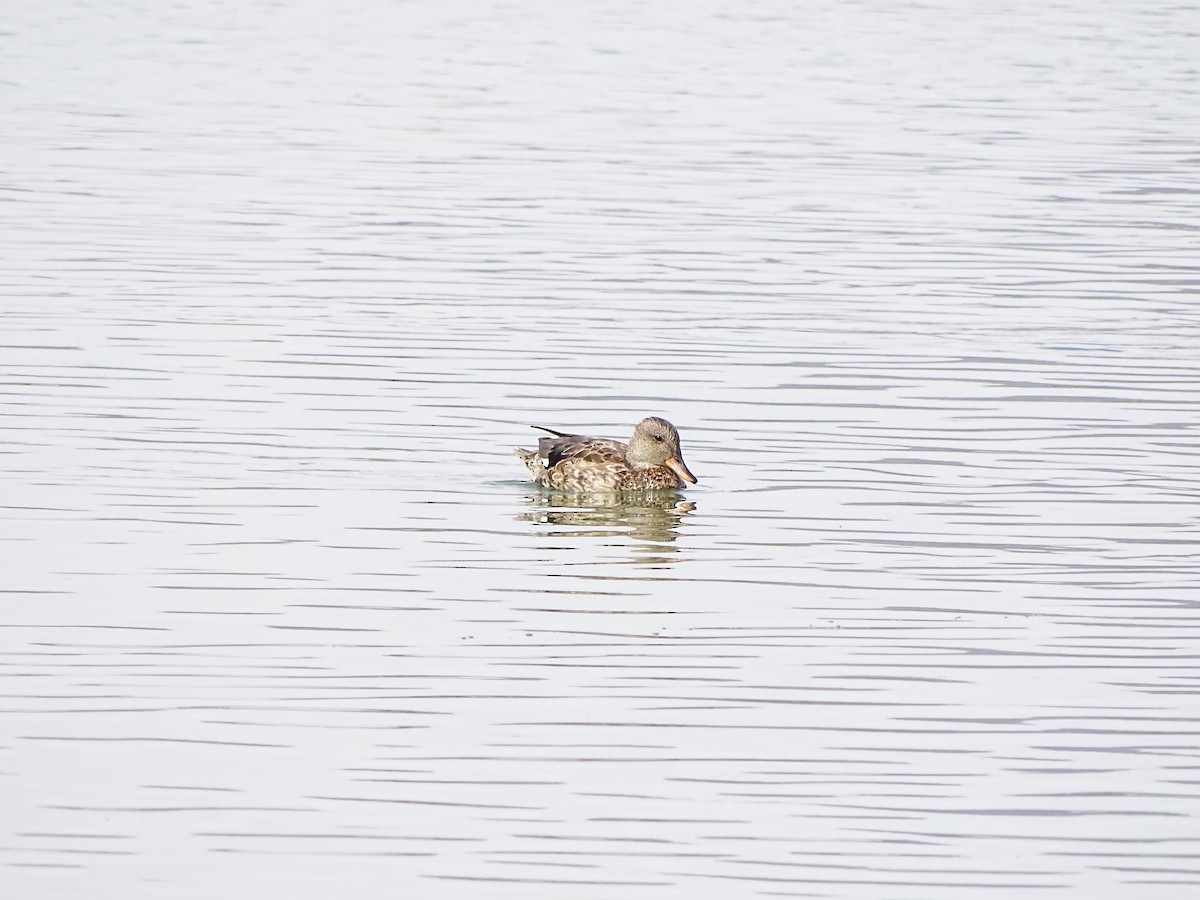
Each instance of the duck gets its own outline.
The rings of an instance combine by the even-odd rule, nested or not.
[[[514,447],[537,484],[560,490],[586,492],[672,490],[699,483],[682,458],[679,434],[675,426],[663,418],[650,416],[638,423],[628,444],[614,440],[563,433],[543,426],[532,426],[553,436],[540,438],[537,451]]]

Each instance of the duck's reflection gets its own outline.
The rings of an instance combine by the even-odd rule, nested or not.
[[[563,538],[631,538],[635,543],[630,545],[639,562],[668,562],[677,550],[671,546],[677,539],[680,522],[696,509],[696,503],[686,500],[676,491],[641,492],[628,494],[539,491],[526,497],[530,509],[518,516],[518,520],[553,526],[552,535]]]

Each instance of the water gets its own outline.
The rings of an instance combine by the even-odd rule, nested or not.
[[[797,4],[232,3],[191,0],[172,5],[60,3],[10,10],[0,49],[6,115],[2,380],[0,855],[6,897],[323,897],[726,898],[1192,897],[1200,883],[1196,452],[1198,405],[1195,8],[1161,3]],[[668,502],[604,503],[534,491],[510,448],[532,442],[531,423],[623,439],[647,413],[674,420],[699,486]]]

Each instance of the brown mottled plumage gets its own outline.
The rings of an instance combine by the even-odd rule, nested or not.
[[[627,491],[676,489],[697,481],[687,468],[680,449],[678,432],[672,424],[658,417],[648,417],[638,424],[628,445],[612,440],[565,434],[543,427],[555,437],[540,438],[537,452],[515,448],[516,453],[522,458],[536,482],[551,488],[575,491]]]

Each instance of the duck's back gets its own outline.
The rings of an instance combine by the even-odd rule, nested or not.
[[[544,437],[539,440],[539,455],[546,460],[547,466],[551,468],[566,460],[575,460],[580,462],[599,465],[615,464],[626,465],[627,445],[616,440],[593,438],[577,435],[559,435],[554,437]]]
[[[626,459],[626,445],[618,441],[574,435],[558,435],[540,439],[538,455],[545,460],[545,474],[540,480],[552,487],[571,490],[613,490],[630,472]]]

